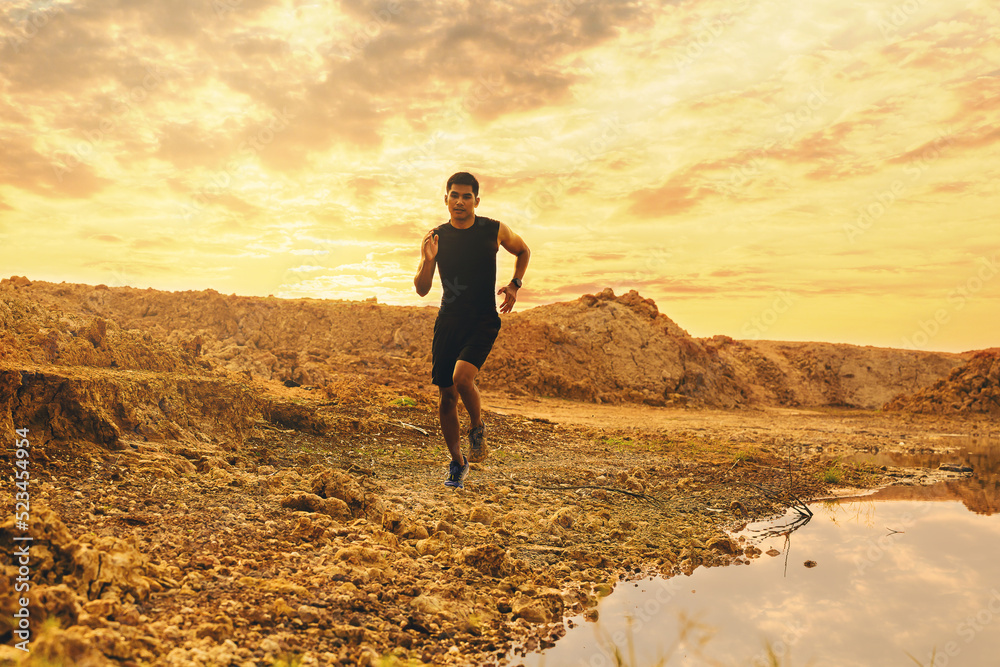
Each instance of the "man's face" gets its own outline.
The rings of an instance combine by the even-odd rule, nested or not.
[[[457,222],[465,222],[474,218],[475,210],[479,203],[479,198],[474,195],[471,185],[453,184],[445,199],[446,204],[453,220]]]

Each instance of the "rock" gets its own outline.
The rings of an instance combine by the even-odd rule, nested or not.
[[[85,337],[95,348],[99,348],[103,346],[107,338],[107,322],[102,318],[96,316],[87,329],[85,333]]]
[[[81,611],[80,598],[74,591],[64,584],[53,586],[45,586],[39,587],[36,597],[35,604],[45,610],[38,618],[54,617],[60,620],[65,628],[77,624]]]
[[[397,534],[404,539],[414,539],[419,540],[428,538],[430,533],[423,524],[411,519],[405,519],[402,523]]]
[[[395,510],[387,510],[383,512],[381,519],[381,523],[384,530],[398,535],[403,525],[404,519],[402,514]]]
[[[984,414],[1000,416],[1000,349],[995,348],[976,352],[962,365],[953,369],[947,377],[939,379],[932,384],[926,382],[918,384],[924,388],[911,395],[899,395],[884,405],[882,409],[933,414]]]
[[[555,512],[552,517],[553,522],[564,528],[572,528],[576,520],[576,513],[573,508],[565,507]]]
[[[549,615],[540,603],[532,599],[520,595],[514,599],[512,606],[512,611],[514,618],[522,618],[530,623],[537,624],[549,623],[551,619]]]
[[[32,634],[30,646],[31,663],[59,665],[90,666],[96,667],[113,664],[92,639],[94,630],[76,626],[61,630]],[[26,653],[5,644],[0,650],[0,664],[20,664]]]
[[[444,624],[452,624],[455,620],[455,615],[456,607],[453,601],[445,600],[432,593],[423,593],[411,601],[411,607],[418,615],[423,616],[428,623],[432,620]]]
[[[473,523],[478,523],[486,525],[490,525],[493,520],[493,512],[487,508],[477,504],[470,512],[469,521]]]
[[[443,520],[439,520],[435,526],[434,531],[437,532],[443,532],[456,537],[460,537],[465,533],[462,529],[455,525]]]
[[[313,624],[317,622],[324,612],[318,608],[306,605],[300,605],[296,611],[299,618],[306,624]]]
[[[494,577],[504,577],[516,572],[517,568],[516,564],[501,547],[493,544],[489,544],[477,547],[467,547],[460,552],[458,558],[459,562],[474,568],[483,574]]]
[[[111,536],[98,537],[90,533],[75,541],[55,512],[33,504],[28,532],[32,538],[32,576],[34,581],[49,581],[55,584],[63,584],[67,589],[56,587],[44,599],[58,615],[70,617],[79,613],[78,603],[70,599],[69,590],[83,598],[83,602],[101,597],[129,602],[145,601],[152,590],[163,588],[151,575],[157,576],[160,570],[151,566],[145,556],[123,540]],[[0,524],[0,542],[12,543],[12,536],[23,534],[20,530],[15,531],[14,516]],[[33,602],[32,618],[43,619],[47,613],[42,605],[44,598],[40,597]]]
[[[272,613],[276,617],[291,617],[297,615],[297,611],[289,605],[286,600],[282,598],[275,599],[271,606]]]
[[[603,582],[596,584],[593,588],[593,592],[596,596],[601,597],[607,597],[611,593],[613,589],[613,585],[607,582]]]
[[[385,557],[377,550],[358,545],[351,546],[342,548],[336,552],[335,558],[340,561],[345,561],[353,565],[378,566],[385,566]]]
[[[344,502],[349,507],[352,517],[365,517],[370,510],[376,516],[380,516],[382,512],[377,494],[366,492],[354,478],[340,471],[329,469],[313,477],[311,483],[313,492],[323,498],[335,498]]]
[[[203,623],[195,630],[195,636],[199,638],[210,638],[217,642],[221,642],[229,637],[232,632],[232,626],[220,623]]]
[[[311,512],[328,515],[340,519],[349,519],[352,515],[351,511],[346,502],[338,498],[323,498],[318,495],[304,492],[298,492],[289,495],[282,499],[280,506],[299,511]]]
[[[708,549],[713,549],[729,555],[734,555],[739,551],[739,547],[730,538],[723,536],[717,536],[710,539],[707,545]]]
[[[450,550],[449,536],[443,532],[436,532],[435,534],[425,539],[417,541],[415,547],[419,555],[435,555]]]
[[[939,465],[939,470],[951,472],[962,473],[972,473],[974,469],[970,466],[967,466],[959,464],[943,463]]]

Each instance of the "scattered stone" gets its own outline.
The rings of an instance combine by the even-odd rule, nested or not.
[[[318,609],[318,608],[306,605],[300,605],[296,610],[299,618],[301,619],[303,623],[310,624],[315,624],[320,618],[322,614],[322,610]]]
[[[730,538],[723,536],[718,536],[710,539],[707,545],[708,549],[714,549],[723,553],[731,555],[735,555],[739,551],[739,547]]]
[[[486,525],[490,525],[493,520],[493,512],[487,508],[477,504],[470,512],[469,521],[473,523],[478,523]]]

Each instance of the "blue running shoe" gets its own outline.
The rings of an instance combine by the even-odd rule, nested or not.
[[[469,460],[473,462],[479,463],[485,460],[488,454],[488,449],[485,438],[485,423],[471,430],[468,435],[470,446]]]
[[[449,467],[449,474],[447,480],[443,483],[447,486],[457,488],[464,488],[464,483],[469,471],[469,465],[468,458],[463,455],[464,465],[451,461]]]

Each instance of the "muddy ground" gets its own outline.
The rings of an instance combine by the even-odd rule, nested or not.
[[[951,433],[987,435],[990,423],[863,411],[774,409],[726,411],[603,405],[492,394],[485,397],[490,458],[474,467],[462,491],[442,486],[448,458],[437,424],[435,397],[424,389],[368,388],[362,400],[332,400],[319,392],[267,383],[255,389],[272,406],[240,446],[219,442],[125,440],[119,451],[73,442],[32,462],[33,630],[31,653],[26,656],[6,640],[0,660],[77,665],[482,665],[507,662],[513,648],[529,651],[545,647],[564,634],[563,618],[582,614],[595,621],[597,601],[624,580],[652,573],[675,577],[702,567],[738,564],[761,554],[727,538],[725,531],[839,487],[926,483],[957,473],[890,469],[839,461],[857,451],[921,451],[948,446]],[[13,518],[0,526],[4,549],[13,550]],[[13,506],[13,486],[3,488],[4,502]]]

